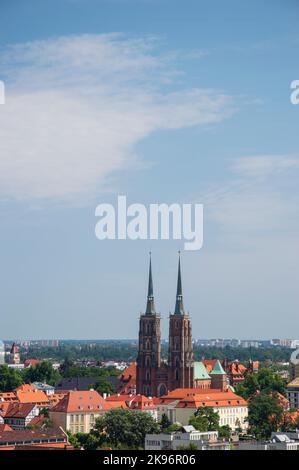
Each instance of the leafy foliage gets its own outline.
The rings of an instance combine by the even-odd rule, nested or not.
[[[92,388],[98,392],[99,394],[103,395],[104,393],[109,394],[114,394],[116,391],[115,387],[107,380],[103,377],[100,377],[95,383]]]
[[[98,418],[95,425],[95,430],[98,436],[105,435],[105,441],[112,446],[117,446],[118,444],[127,446],[132,449],[142,448],[144,444],[144,438],[147,433],[155,433],[160,431],[160,427],[150,414],[140,411],[121,409],[115,409],[108,412],[102,417]]]
[[[16,370],[12,368],[10,368],[6,365],[1,365],[0,368],[0,392],[10,392],[12,391],[23,383],[22,377],[19,371]]]
[[[23,377],[23,382],[25,383],[42,382],[46,383],[50,385],[55,385],[59,379],[60,375],[58,371],[54,370],[52,364],[48,361],[44,361],[39,364],[24,369],[22,373]]]
[[[250,429],[250,433],[254,435],[258,439],[265,439],[270,437],[271,433],[277,431],[283,419],[283,409],[278,398],[275,393],[269,394],[262,392],[250,399],[248,413],[248,421]]]
[[[200,407],[190,419],[189,424],[194,426],[194,428],[201,432],[214,431],[219,428],[219,422],[220,418],[218,413],[214,411],[212,407]]]
[[[243,383],[238,385],[236,388],[236,393],[246,399],[253,397],[257,391],[267,394],[274,392],[278,392],[286,396],[286,391],[285,382],[279,375],[272,370],[268,368],[261,368],[258,373],[254,374],[248,374],[245,379]]]

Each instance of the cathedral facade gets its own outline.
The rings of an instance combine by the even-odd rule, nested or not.
[[[161,396],[167,394],[167,392],[178,388],[194,388],[194,374],[192,340],[191,321],[189,315],[184,309],[182,287],[180,259],[179,257],[178,269],[177,290],[174,312],[169,317],[169,336],[168,361],[161,361],[161,319],[160,315],[156,310],[154,298],[151,260],[150,258],[148,289],[147,301],[145,313],[140,316],[139,327],[139,343],[137,360],[136,393],[148,396]]]

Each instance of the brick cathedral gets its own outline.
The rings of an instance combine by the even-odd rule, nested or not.
[[[169,315],[169,339],[168,358],[167,362],[161,360],[161,333],[160,326],[161,318],[155,307],[153,288],[152,268],[150,259],[147,303],[145,313],[140,316],[139,329],[139,345],[137,361],[137,394],[142,394],[148,396],[160,396],[164,395],[169,391],[179,388],[193,388],[194,384],[193,356],[192,343],[191,321],[188,313],[185,312],[183,301],[180,258],[178,264],[177,292],[174,313]]]

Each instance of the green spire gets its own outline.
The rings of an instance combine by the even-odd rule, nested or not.
[[[147,299],[146,314],[149,315],[154,314],[156,313],[154,301],[153,286],[152,274],[151,257],[151,253],[150,251],[150,256],[149,273],[148,292]]]
[[[179,253],[178,272],[177,288],[176,301],[174,314],[179,315],[184,315],[183,295],[182,292],[181,272],[180,261],[180,251]]]
[[[210,373],[210,375],[227,375],[218,359],[213,369]]]

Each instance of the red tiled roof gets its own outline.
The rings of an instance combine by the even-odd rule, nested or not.
[[[114,395],[107,396],[106,401],[112,402],[113,401],[131,401],[134,396],[135,395],[129,394],[112,394]]]
[[[134,378],[136,379],[137,369],[137,364],[138,363],[134,362],[132,363],[131,363],[129,367],[128,367],[120,374],[119,378],[124,381],[129,379]]]
[[[26,384],[25,384],[24,388],[20,390],[20,388],[16,390],[16,395],[18,399],[21,403],[30,403],[43,404],[47,404],[49,403],[49,399],[47,395],[44,392]]]
[[[15,392],[31,392],[35,390],[36,390],[35,386],[31,384],[23,384],[21,385],[15,389]]]
[[[50,429],[23,429],[25,430],[0,431],[0,446],[6,446],[8,441],[13,444],[10,445],[14,446],[13,442],[17,444],[30,443],[34,440],[40,440],[44,442],[54,439],[58,438],[63,440],[66,444],[67,440],[66,436],[62,430],[58,429],[48,428]],[[51,444],[54,445],[55,443]]]
[[[130,401],[129,406],[131,409],[148,410],[155,410],[156,408],[156,406],[153,401],[153,398],[144,396],[142,395],[137,395]]]
[[[120,408],[127,409],[128,407],[128,405],[126,401],[124,400],[122,401],[112,401],[108,402],[109,409],[113,409]]]
[[[17,401],[17,398],[14,392],[2,392],[4,393],[0,393],[0,403],[4,401]]]
[[[26,418],[29,414],[35,407],[37,405],[26,403],[28,404],[16,403],[11,403],[6,411],[5,416],[5,418]]]
[[[97,392],[93,390],[87,391],[69,391],[69,393],[62,398],[63,399],[50,410],[53,412],[63,412],[67,413],[72,412],[87,412],[106,411],[110,409],[109,405],[103,397]]]
[[[4,403],[0,403],[0,416],[3,417],[5,416],[7,411],[9,408],[11,404],[11,402],[2,402]]]
[[[24,361],[24,365],[25,369],[26,367],[35,366],[41,363],[43,361],[36,359],[27,359]]]
[[[211,390],[205,390],[203,394],[196,394],[192,396],[187,397],[179,401],[175,408],[197,408],[205,406],[221,407],[238,406],[247,406],[247,402],[241,397],[230,391],[224,392],[219,391],[216,393],[210,393]]]

